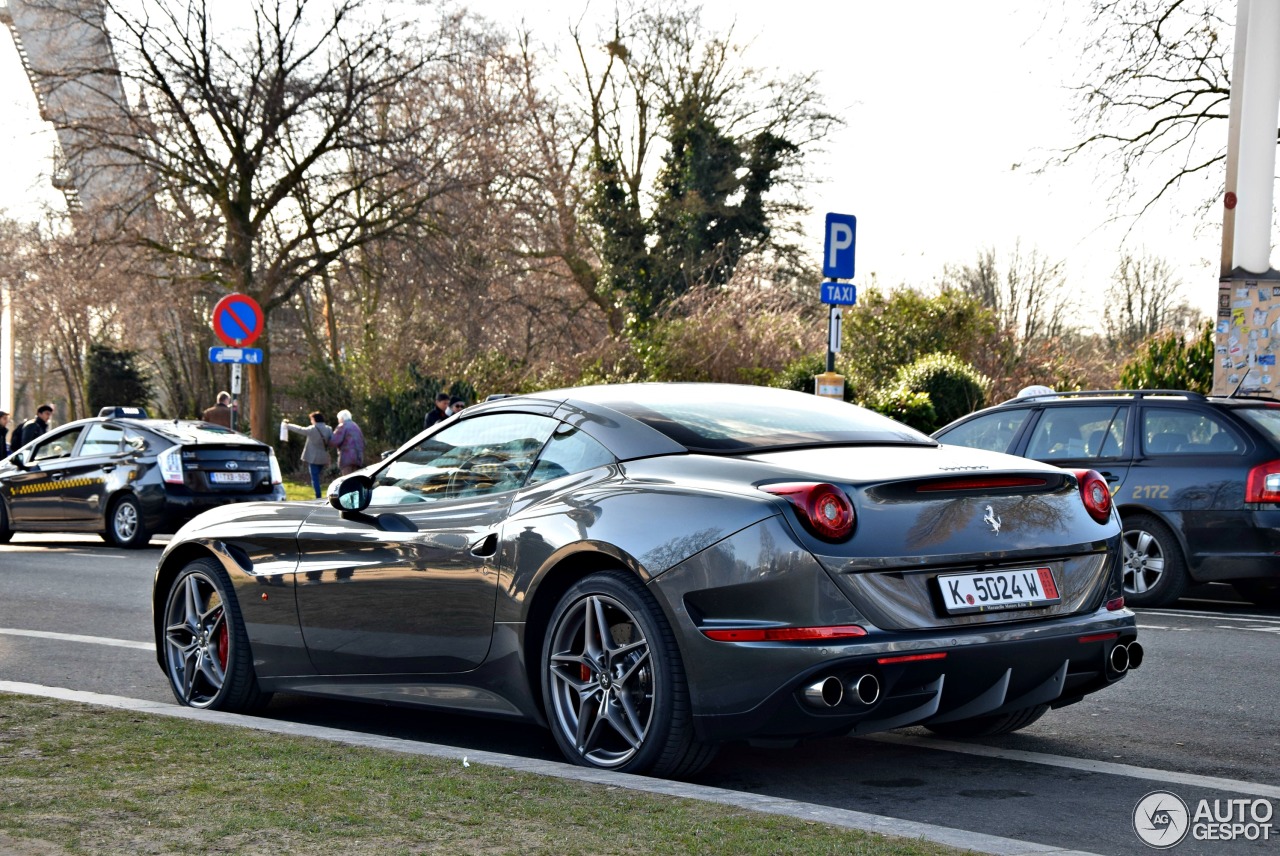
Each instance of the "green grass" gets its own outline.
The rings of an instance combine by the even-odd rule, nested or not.
[[[892,838],[734,808],[494,768],[368,749],[23,696],[0,695],[0,849],[21,853],[346,854],[437,853],[636,854],[866,854],[870,856],[937,856],[961,852],[927,842]]]
[[[301,481],[287,478],[282,482],[286,492],[286,500],[291,501],[311,501],[315,499],[314,491],[310,483],[309,478],[305,478]],[[322,484],[322,492],[327,489],[327,483]]]

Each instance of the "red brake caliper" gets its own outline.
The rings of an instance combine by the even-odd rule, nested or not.
[[[227,666],[228,646],[228,630],[224,614],[218,634],[218,657],[221,668],[225,671]]]

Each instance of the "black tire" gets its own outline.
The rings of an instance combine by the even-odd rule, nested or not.
[[[1244,598],[1260,607],[1280,609],[1280,579],[1250,579],[1246,580],[1239,580],[1232,583],[1233,588]]]
[[[106,519],[106,529],[104,537],[109,544],[121,548],[134,549],[145,547],[150,541],[151,533],[147,530],[139,501],[133,495],[125,493],[118,496],[111,504]]]
[[[552,615],[542,651],[541,678],[546,713],[553,735],[563,754],[574,763],[587,767],[660,776],[689,776],[699,771],[713,758],[717,748],[694,738],[690,699],[680,654],[674,634],[652,594],[630,573],[618,570],[593,574],[579,581],[563,595]],[[599,633],[601,618],[609,632]]]
[[[252,663],[252,656],[243,619],[228,576],[219,564],[211,559],[200,559],[187,564],[174,580],[165,596],[162,637],[158,641],[163,647],[165,672],[176,699],[185,706],[234,712],[249,712],[265,706],[271,696],[259,689]]]
[[[6,508],[1,500],[0,503],[0,543],[8,543],[12,538],[14,534],[14,530],[9,525]]]
[[[1124,551],[1123,592],[1127,606],[1160,607],[1170,606],[1180,598],[1188,585],[1186,565],[1180,545],[1169,527],[1154,517],[1144,514],[1135,514],[1122,518]]]
[[[1013,711],[1009,713],[978,717],[933,725],[926,724],[926,728],[940,736],[964,738],[986,737],[1010,733],[1028,727],[1042,717],[1049,709],[1049,705],[1039,705]]]

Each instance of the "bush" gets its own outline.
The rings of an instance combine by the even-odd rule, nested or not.
[[[877,398],[902,400],[907,393],[926,393],[933,408],[935,424],[927,429],[907,422],[923,431],[931,431],[978,409],[986,403],[989,381],[972,366],[950,353],[931,353],[900,369],[895,380],[886,393],[877,394]]]
[[[940,425],[937,415],[928,393],[910,391],[900,384],[877,392],[865,405],[871,409],[923,432],[928,433]]]
[[[1171,333],[1157,334],[1146,341],[1136,356],[1122,367],[1120,378],[1122,387],[1132,389],[1177,389],[1210,394],[1213,384],[1215,344],[1213,321],[1204,324],[1197,338],[1188,340],[1185,336]]]

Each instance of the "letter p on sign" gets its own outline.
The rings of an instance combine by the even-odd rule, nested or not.
[[[827,213],[825,223],[825,234],[823,268],[824,277],[832,279],[850,279],[854,277],[856,222],[856,216],[831,213]]]

